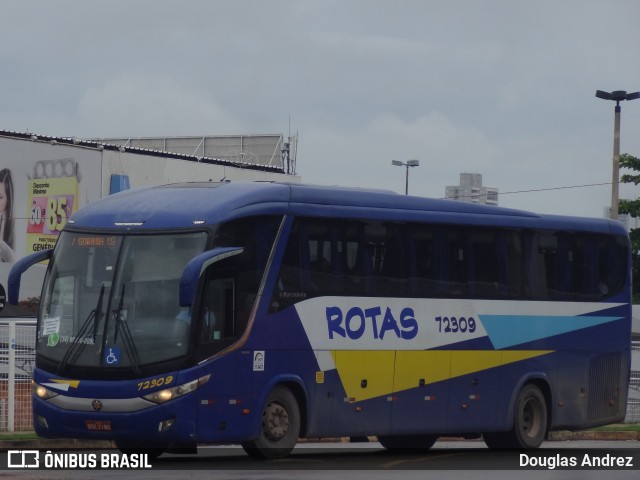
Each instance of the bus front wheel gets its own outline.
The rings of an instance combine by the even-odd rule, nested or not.
[[[251,456],[255,458],[279,458],[286,457],[294,448],[300,433],[301,424],[299,407],[295,397],[290,390],[282,386],[278,386],[271,391],[263,407],[260,432],[259,436],[254,440],[242,443],[244,450]]]
[[[485,442],[490,449],[518,449],[522,450],[538,448],[546,436],[547,432],[547,420],[548,416],[546,400],[540,388],[533,384],[528,384],[520,391],[515,403],[514,416],[514,422],[512,430],[505,432],[488,432],[483,435]]]

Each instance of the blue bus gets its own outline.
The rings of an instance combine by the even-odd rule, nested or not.
[[[630,372],[630,241],[621,223],[608,220],[542,215],[490,206],[406,196],[387,192],[278,183],[205,183],[169,185],[120,193],[95,202],[76,212],[62,231],[54,249],[37,252],[17,263],[10,274],[9,302],[17,303],[21,274],[32,264],[49,259],[38,315],[33,400],[34,428],[44,438],[112,439],[120,449],[155,447],[157,451],[193,451],[199,443],[241,444],[251,456],[274,458],[289,455],[299,438],[376,436],[385,448],[430,448],[440,435],[481,436],[490,448],[536,449],[552,429],[581,429],[623,420]]]

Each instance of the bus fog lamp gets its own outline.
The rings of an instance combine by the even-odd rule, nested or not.
[[[48,423],[45,417],[38,415],[37,418],[37,422],[40,427],[48,429],[49,428]]]
[[[167,419],[160,422],[159,421],[158,428],[158,432],[162,432],[168,430],[174,426],[175,422],[175,418],[170,418],[172,419]]]

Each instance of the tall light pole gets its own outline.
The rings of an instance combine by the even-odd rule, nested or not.
[[[399,166],[405,166],[406,168],[405,191],[405,195],[408,195],[408,188],[409,168],[411,167],[415,167],[419,166],[419,160],[411,159],[413,160],[408,160],[405,164],[405,162],[398,161],[396,160],[392,160],[392,165]]]
[[[628,101],[640,98],[640,92],[628,93],[625,91],[618,91],[608,92],[597,90],[595,95],[599,98],[607,100],[611,100],[616,102],[614,114],[614,133],[613,156],[612,190],[611,209],[611,219],[618,219],[619,187],[620,144],[620,123],[621,111],[620,102],[626,100]]]

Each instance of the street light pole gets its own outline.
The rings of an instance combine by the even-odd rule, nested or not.
[[[410,167],[414,167],[419,166],[419,160],[408,160],[405,164],[405,162],[398,161],[396,160],[392,160],[392,165],[399,166],[405,166],[406,168],[405,187],[405,195],[408,195],[408,189],[409,169]]]
[[[619,177],[620,155],[620,126],[621,112],[620,101],[626,100],[628,101],[640,98],[640,92],[628,93],[625,91],[618,91],[608,92],[597,90],[595,95],[599,98],[607,100],[611,100],[616,102],[614,113],[614,132],[613,155],[612,187],[611,210],[611,219],[618,219],[619,189]]]

